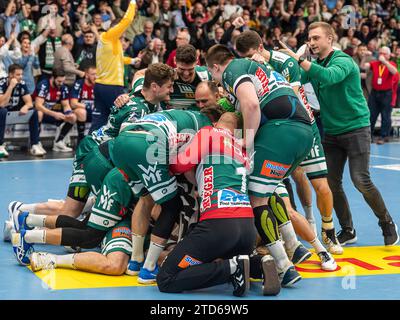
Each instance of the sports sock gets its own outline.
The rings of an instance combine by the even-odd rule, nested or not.
[[[80,141],[84,138],[85,134],[85,122],[77,121],[78,141],[77,139],[78,145]]]
[[[279,273],[282,272],[292,265],[285,251],[283,244],[281,240],[277,240],[277,241],[266,246],[268,249],[271,255],[274,259]]]
[[[26,219],[26,224],[30,227],[45,227],[45,223],[46,217],[45,215],[41,215],[29,214]]]
[[[313,212],[313,210],[312,206],[303,205],[303,211],[304,209],[306,219],[310,222],[312,221],[314,222],[315,220]]]
[[[142,262],[144,259],[143,249],[144,245],[145,237],[132,233],[132,251],[131,260],[139,262]]]
[[[328,217],[322,216],[322,228],[325,230],[330,230],[334,228],[333,220],[332,216]]]
[[[65,137],[71,129],[73,126],[74,125],[67,122],[65,122],[65,124],[63,126],[57,139],[56,142],[58,142],[64,139]]]
[[[46,231],[44,230],[26,230],[25,237],[24,237],[26,242],[31,243],[43,244],[45,243],[46,235]]]
[[[310,243],[313,247],[314,248],[316,253],[318,254],[318,253],[326,251],[325,247],[323,246],[317,237],[315,237],[315,239],[311,241],[310,242]]]
[[[160,255],[164,249],[165,246],[152,242],[150,242],[150,244],[145,262],[143,267],[150,271],[154,270],[157,264],[158,259]]]
[[[69,254],[67,255],[56,255],[56,267],[72,269],[76,269],[74,262],[75,254]]]
[[[230,270],[230,274],[232,275],[236,272],[238,264],[236,260],[236,258],[232,258],[230,259],[229,260]]]
[[[32,203],[34,204],[22,204],[19,208],[20,211],[24,212],[28,212],[34,214],[36,205],[38,204],[36,203]]]
[[[290,256],[291,257],[298,246],[299,242],[297,238],[292,224],[291,221],[287,221],[287,222],[279,226],[279,230],[282,236],[282,238],[284,242],[284,246],[289,257]]]

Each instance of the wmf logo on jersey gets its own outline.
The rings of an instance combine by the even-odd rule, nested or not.
[[[100,199],[100,204],[104,210],[105,210],[109,211],[114,202],[114,199],[112,199],[113,196],[117,194],[117,192],[111,193],[110,192],[105,185],[104,187],[103,185],[103,194],[101,194]]]
[[[154,184],[161,181],[162,179],[162,175],[161,170],[157,169],[157,163],[152,166],[153,165],[149,165],[146,169],[143,165],[138,165],[139,168],[144,172],[142,175],[144,183],[145,183],[147,187],[150,181],[153,185]]]

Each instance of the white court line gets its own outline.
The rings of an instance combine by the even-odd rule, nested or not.
[[[61,159],[51,159],[33,160],[18,160],[4,161],[0,161],[0,164],[9,164],[18,163],[35,162],[53,161],[74,160],[72,159],[74,158],[63,158]]]
[[[400,160],[400,158],[392,157],[383,156],[377,155],[371,155],[373,154],[369,155],[372,157],[379,158],[387,159],[396,160]]]

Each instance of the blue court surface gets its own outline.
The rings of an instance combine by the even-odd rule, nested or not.
[[[332,273],[321,272],[316,264],[317,259],[313,256],[312,261],[298,266],[304,278],[291,289],[283,289],[277,297],[262,297],[260,283],[252,283],[249,295],[239,300],[296,300],[300,299],[311,300],[362,300],[366,299],[385,300],[400,299],[400,247],[383,248],[383,238],[374,215],[362,197],[351,183],[347,170],[345,176],[345,188],[352,210],[358,241],[355,245],[345,246],[345,256],[336,256],[340,270]],[[75,300],[101,299],[120,300],[217,300],[234,299],[231,293],[232,287],[228,284],[181,294],[168,294],[160,293],[156,286],[138,286],[135,277],[109,277],[69,270],[56,270],[42,271],[40,275],[34,274],[29,268],[17,265],[10,243],[0,242],[0,299]],[[1,227],[7,216],[7,207],[10,201],[17,200],[27,203],[42,202],[48,199],[64,199],[72,167],[72,159],[13,161],[0,161],[0,207]],[[396,142],[380,146],[371,145],[371,174],[374,182],[382,193],[388,208],[396,223],[400,225],[400,144]],[[66,253],[62,247],[36,245],[35,250],[40,251],[48,251],[61,254]],[[314,209],[315,217],[319,217],[316,205]],[[336,219],[335,225],[338,230],[338,224]],[[300,207],[297,198],[296,203]]]

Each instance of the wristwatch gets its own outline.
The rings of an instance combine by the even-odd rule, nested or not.
[[[298,60],[298,63],[301,67],[302,62],[306,61],[306,57],[305,59],[302,55]]]

